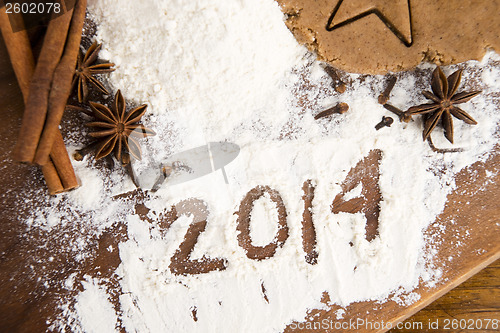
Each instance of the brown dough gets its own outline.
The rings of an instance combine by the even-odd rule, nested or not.
[[[299,41],[317,53],[319,58],[328,62],[338,68],[351,72],[378,74],[409,69],[424,61],[442,65],[461,62],[472,59],[480,60],[488,49],[500,50],[500,0],[313,0],[277,0],[288,17],[286,23]]]

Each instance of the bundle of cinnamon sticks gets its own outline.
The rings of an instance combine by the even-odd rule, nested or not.
[[[55,194],[76,188],[79,184],[66,149],[59,127],[71,88],[81,37],[86,8],[86,0],[76,0],[73,8],[66,9],[62,0],[61,6],[66,12],[50,21],[44,38],[42,47],[36,63],[33,55],[27,31],[23,30],[14,33],[9,20],[16,20],[16,25],[20,27],[23,23],[21,14],[7,14],[5,7],[0,8],[0,27],[25,103],[25,110],[18,140],[13,152],[14,159],[20,162],[37,164],[41,166],[50,194]]]

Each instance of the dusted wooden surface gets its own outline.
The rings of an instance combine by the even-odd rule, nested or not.
[[[337,320],[334,311],[341,308],[333,306],[330,311],[312,311],[313,316],[308,322],[312,324],[319,323],[323,320],[344,321],[363,319],[365,322],[378,323],[390,321],[394,328],[397,323],[411,316],[466,280],[496,260],[500,258],[500,207],[498,203],[500,196],[500,187],[496,185],[500,182],[500,148],[496,146],[494,156],[485,163],[476,163],[458,173],[456,177],[457,188],[448,197],[448,201],[444,211],[437,219],[425,232],[426,237],[431,238],[438,243],[435,262],[437,266],[442,269],[443,276],[434,288],[420,286],[414,291],[421,295],[420,300],[406,307],[399,305],[393,301],[387,301],[381,305],[377,302],[363,302],[352,304],[345,309],[346,313],[343,319]],[[386,331],[387,326],[382,330],[365,326],[345,330],[341,332],[382,332]],[[486,170],[492,171],[495,176],[488,179],[486,175]],[[290,325],[286,332],[295,332]],[[328,329],[324,332],[335,332],[335,329]],[[310,329],[303,332],[314,332],[318,330]],[[454,330],[445,330],[450,333]],[[471,313],[476,310],[472,308]]]
[[[3,44],[0,41],[0,113],[4,115],[2,124],[4,129],[0,135],[0,182],[3,186],[0,237],[0,331],[15,332],[34,332],[45,331],[47,326],[46,319],[58,312],[56,303],[60,298],[78,292],[79,286],[70,291],[61,287],[61,283],[45,284],[37,279],[40,274],[54,281],[64,281],[71,273],[77,273],[77,281],[86,273],[95,276],[98,271],[101,277],[109,277],[120,261],[115,252],[109,253],[105,249],[111,244],[116,245],[123,233],[123,228],[119,227],[106,233],[99,239],[89,239],[87,246],[94,254],[83,262],[78,262],[70,256],[59,253],[64,244],[63,240],[50,238],[44,232],[33,230],[26,238],[26,227],[20,219],[18,209],[14,204],[23,193],[22,189],[27,186],[36,187],[44,186],[39,173],[32,167],[16,164],[9,158],[19,127],[23,107],[22,99]],[[485,163],[477,163],[472,167],[462,171],[457,177],[457,188],[449,197],[449,203],[443,214],[438,218],[439,224],[434,224],[425,233],[433,235],[438,243],[437,264],[443,271],[444,279],[434,288],[421,287],[416,291],[422,296],[421,300],[407,307],[401,306],[392,301],[381,304],[374,302],[364,302],[352,304],[347,308],[343,320],[362,318],[374,322],[386,321],[396,322],[408,317],[500,257],[500,225],[498,201],[500,197],[500,189],[497,185],[500,181],[500,152],[497,148],[494,157]],[[42,270],[31,270],[33,253],[47,258],[57,253],[53,261],[47,261]],[[336,321],[335,306],[329,311],[312,311],[318,315],[310,320],[316,322],[326,319]],[[456,303],[450,302],[444,311],[453,314],[461,311],[476,315],[477,305],[456,310]],[[487,288],[477,288],[478,298],[483,299],[497,295]],[[467,299],[472,293],[464,290],[460,295]],[[494,177],[488,179],[485,170],[493,171]],[[498,286],[498,270],[492,277]],[[382,331],[357,329],[357,332]],[[440,226],[445,226],[445,232],[441,231]]]

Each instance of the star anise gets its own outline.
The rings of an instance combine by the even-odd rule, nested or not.
[[[113,152],[118,161],[125,165],[131,160],[129,154],[137,159],[141,160],[141,149],[139,144],[136,139],[156,135],[154,131],[138,123],[146,111],[147,105],[144,104],[126,113],[126,108],[125,101],[119,89],[115,95],[115,99],[111,109],[101,104],[92,102],[89,103],[92,110],[92,114],[98,121],[88,123],[87,126],[98,130],[89,134],[100,141],[97,145],[96,160],[100,159],[107,156]]]
[[[99,52],[101,49],[102,44],[98,44],[94,42],[83,56],[81,49],[77,58],[77,64],[72,84],[73,84],[73,90],[76,85],[77,87],[78,100],[81,104],[86,101],[89,92],[88,87],[89,83],[96,87],[101,93],[108,95],[109,93],[102,83],[97,80],[93,75],[109,73],[115,70],[113,67],[114,63],[107,63],[95,64],[98,57]]]
[[[419,105],[409,108],[404,114],[409,121],[413,115],[424,115],[424,122],[423,139],[426,140],[437,125],[440,119],[443,127],[445,137],[453,144],[453,126],[452,115],[468,124],[474,125],[478,123],[467,113],[455,105],[467,102],[474,97],[478,95],[481,91],[462,92],[455,94],[459,86],[462,74],[462,69],[458,70],[452,74],[447,78],[440,68],[441,67],[437,67],[432,74],[431,86],[433,93],[426,91],[421,92],[425,97],[433,101],[433,103]]]

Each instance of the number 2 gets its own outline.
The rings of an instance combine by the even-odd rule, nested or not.
[[[200,259],[193,260],[189,257],[196,244],[201,233],[206,230],[208,211],[204,201],[197,199],[188,199],[181,202],[175,206],[176,216],[184,215],[193,215],[193,221],[187,231],[183,241],[172,257],[169,267],[172,273],[177,275],[198,274],[207,273],[216,270],[225,270],[227,266],[227,260],[223,258],[211,258],[204,256]]]

